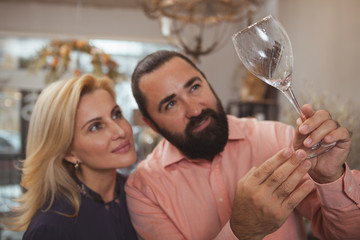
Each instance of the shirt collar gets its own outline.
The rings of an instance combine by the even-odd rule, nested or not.
[[[75,174],[74,176],[75,182],[77,183],[80,193],[84,196],[96,202],[106,204],[102,198],[101,195],[96,192],[92,190],[83,183],[81,181]],[[116,179],[115,193],[118,195],[121,193],[121,183],[122,179],[120,174],[117,174]],[[115,200],[117,197],[116,195]]]
[[[197,160],[193,160],[188,158],[179,150],[173,145],[171,143],[164,139],[161,143],[161,148],[162,148],[160,152],[162,152],[161,160],[163,167],[166,167],[170,165],[178,162],[182,160],[193,161],[199,161]],[[239,140],[244,138],[244,132],[243,125],[239,124],[238,123],[239,119],[233,116],[229,115],[227,117],[229,129],[229,132],[228,141]]]

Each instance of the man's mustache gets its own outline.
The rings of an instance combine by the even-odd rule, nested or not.
[[[216,117],[216,112],[214,110],[210,109],[206,109],[202,110],[201,114],[195,117],[190,118],[190,120],[188,124],[187,123],[186,131],[188,132],[192,130],[197,127],[200,122],[201,122],[209,116],[214,117]]]

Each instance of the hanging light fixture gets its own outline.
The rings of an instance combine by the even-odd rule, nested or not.
[[[161,33],[173,44],[177,46],[186,54],[192,57],[196,62],[200,56],[206,55],[220,48],[228,38],[228,34],[232,24],[239,22],[245,19],[249,20],[265,0],[141,0],[142,8],[147,16],[152,19],[158,19],[160,23]]]

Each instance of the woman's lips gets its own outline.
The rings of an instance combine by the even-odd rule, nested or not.
[[[116,153],[121,154],[119,153],[124,153],[130,150],[131,146],[130,142],[128,141],[126,142],[125,142],[121,144],[112,151],[112,153]]]

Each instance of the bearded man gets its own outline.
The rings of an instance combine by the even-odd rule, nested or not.
[[[220,101],[201,70],[184,55],[173,51],[159,51],[147,56],[139,62],[132,76],[132,90],[146,124],[165,137],[129,177],[126,187],[128,205],[133,225],[140,236],[145,239],[191,239],[198,240],[221,239],[247,239],[306,240],[306,235],[303,224],[303,217],[310,218],[314,235],[322,239],[359,239],[360,205],[359,172],[349,169],[345,162],[351,146],[351,135],[349,131],[332,120],[330,114],[324,110],[314,111],[310,105],[305,105],[302,109],[307,118],[303,123],[300,119],[296,129],[278,122],[263,121],[226,115]],[[309,160],[301,147],[311,147],[323,139],[327,143],[338,142],[331,151]]]

